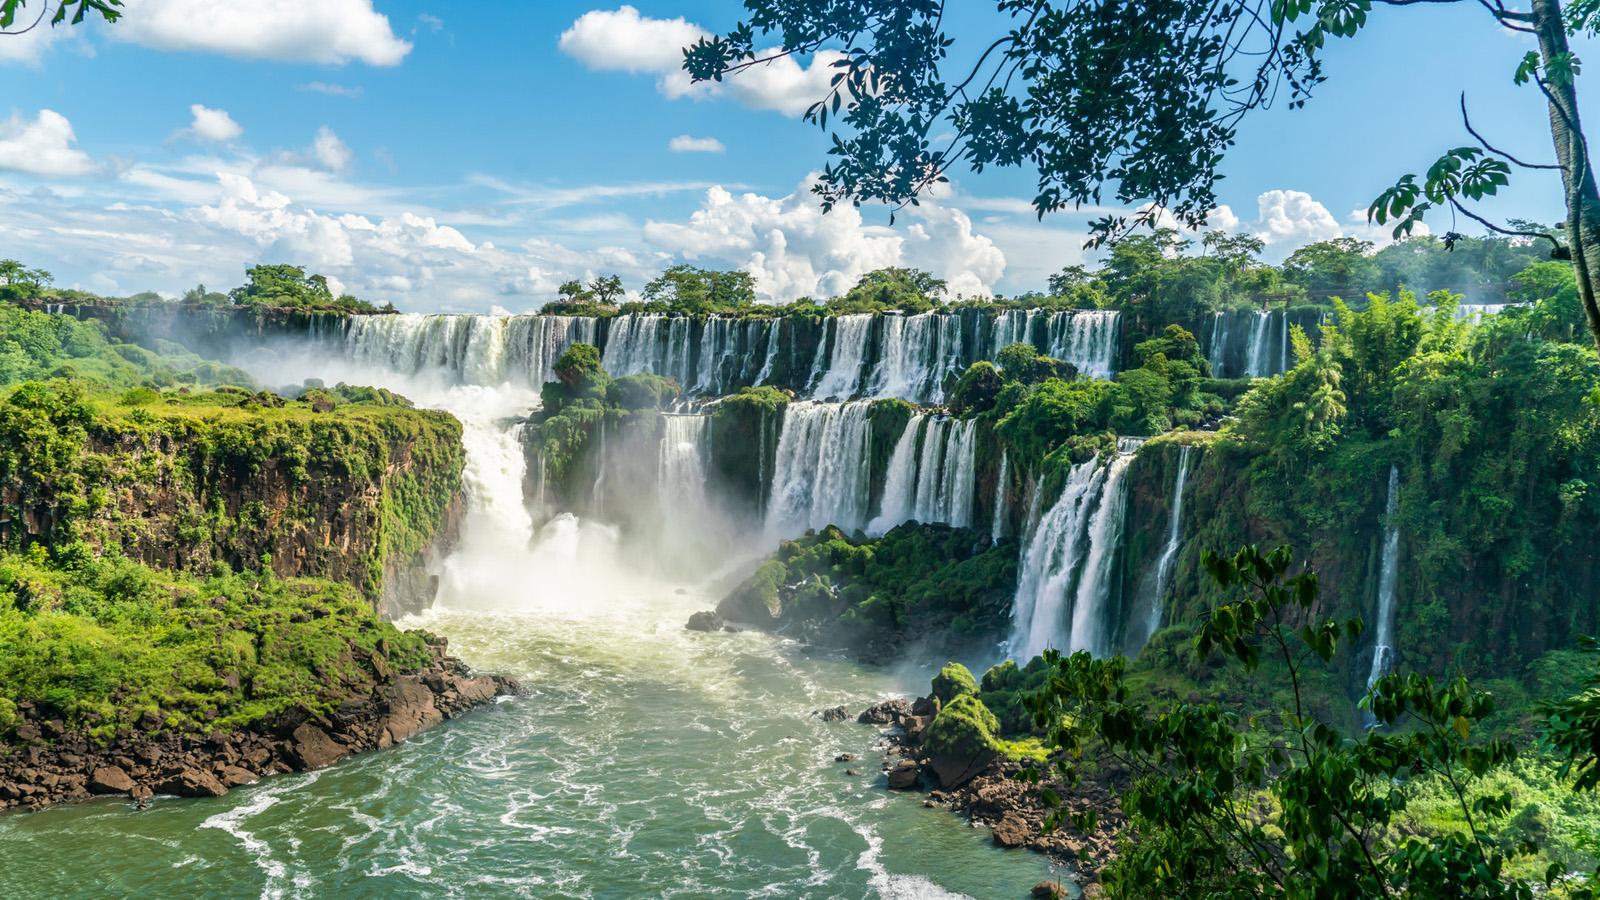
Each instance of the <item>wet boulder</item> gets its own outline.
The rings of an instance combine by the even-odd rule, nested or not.
[[[686,626],[688,630],[706,633],[722,631],[726,624],[717,612],[708,610],[695,613],[690,617]]]
[[[907,698],[897,698],[880,703],[865,710],[857,718],[858,723],[874,725],[897,725],[905,718],[912,715],[912,704]]]

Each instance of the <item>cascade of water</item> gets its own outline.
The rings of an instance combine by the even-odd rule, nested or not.
[[[938,367],[932,374],[932,381],[929,386],[929,398],[943,387],[940,380],[945,372],[952,371],[963,372],[967,367],[967,357],[965,356],[964,325],[965,319],[961,313],[939,316],[939,344],[936,357],[939,361]]]
[[[1003,447],[995,493],[995,505],[991,537],[993,543],[998,543],[1003,537],[1009,515],[1009,479],[1010,473],[1008,451]]]
[[[1378,607],[1372,664],[1367,682],[1368,689],[1392,666],[1394,654],[1394,634],[1398,592],[1399,522],[1398,515],[1399,470],[1397,465],[1391,467],[1385,513],[1386,521],[1378,596]]]
[[[766,523],[769,539],[789,538],[807,529],[837,525],[849,531],[861,528],[866,524],[870,427],[868,417],[870,402],[830,403],[804,401],[788,404],[776,453]]]
[[[1219,311],[1213,314],[1213,326],[1208,357],[1212,367],[1212,377],[1219,379],[1227,377],[1225,372],[1226,366],[1226,354],[1228,343],[1228,319],[1226,313]]]
[[[882,321],[883,333],[882,350],[875,368],[876,372],[868,392],[875,397],[894,397],[924,403],[930,391],[932,361],[938,356],[937,340],[940,333],[936,314],[931,311],[911,316],[885,315]]]
[[[611,318],[601,365],[613,376],[645,373],[653,371],[659,348],[658,342],[659,328],[665,316],[658,314],[637,315],[625,314]]]
[[[1048,323],[1049,341],[1048,356],[1074,364],[1080,373],[1096,378],[1109,379],[1114,373],[1121,313],[1108,310],[1076,310],[1051,314]]]
[[[911,519],[915,509],[918,459],[917,440],[927,416],[918,412],[910,418],[890,457],[879,515],[870,522],[867,529],[869,534],[884,535],[895,526]]]
[[[833,320],[834,341],[827,368],[813,391],[816,399],[847,399],[859,391],[863,366],[874,316],[870,314],[836,316]]]
[[[685,389],[701,396],[713,396],[721,394],[721,374],[725,367],[724,361],[730,351],[734,322],[716,315],[707,316],[702,328],[695,379],[692,385],[684,381]]]
[[[1007,310],[996,315],[992,327],[988,357],[992,362],[1001,350],[1014,343],[1032,343],[1032,330],[1037,311],[1032,309],[1026,310]]]
[[[779,343],[781,320],[774,318],[767,321],[767,344],[762,367],[753,384],[757,386],[765,384],[770,377],[779,351]]]
[[[489,386],[511,381],[535,387],[554,379],[553,365],[574,342],[595,343],[596,323],[592,318],[552,316],[472,316],[401,314],[351,317],[347,324],[341,352],[349,361],[407,376],[443,376],[446,382]]]
[[[1107,465],[1107,473],[1099,504],[1088,526],[1087,554],[1073,607],[1069,651],[1085,650],[1096,656],[1109,655],[1114,626],[1108,620],[1112,597],[1115,552],[1120,545],[1126,518],[1127,484],[1124,477],[1136,456],[1121,453]]]
[[[945,476],[942,488],[942,506],[946,514],[944,520],[954,527],[968,527],[972,525],[975,489],[976,439],[976,420],[951,423],[945,456]]]
[[[1172,495],[1167,542],[1156,564],[1154,581],[1147,600],[1148,608],[1145,639],[1159,630],[1164,609],[1165,595],[1175,569],[1178,554],[1181,548],[1181,525],[1184,494],[1193,447],[1183,446],[1180,451],[1179,467]]]
[[[924,435],[918,466],[918,476],[912,518],[923,523],[945,521],[946,504],[941,489],[944,482],[943,473],[949,430],[949,420],[941,418],[930,421]]]
[[[688,387],[693,384],[691,380],[691,367],[693,362],[691,342],[691,320],[685,317],[675,317],[667,320],[667,329],[662,364],[655,374],[676,379],[680,386]]]
[[[705,442],[709,417],[700,415],[666,415],[658,460],[659,498],[665,526],[663,533],[669,535],[701,526],[707,509]]]
[[[1255,312],[1255,318],[1247,344],[1245,367],[1243,377],[1249,378],[1268,377],[1274,373],[1268,372],[1267,356],[1273,317],[1272,313],[1265,311]]]
[[[1008,651],[1018,660],[1030,660],[1051,646],[1061,647],[1058,637],[1064,623],[1068,590],[1079,565],[1085,529],[1091,512],[1096,505],[1106,469],[1092,459],[1073,467],[1058,501],[1038,521],[1024,547],[1014,610],[1013,630]]]

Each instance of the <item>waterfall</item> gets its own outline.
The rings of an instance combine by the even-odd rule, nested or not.
[[[1066,599],[1070,582],[1077,570],[1088,514],[1097,503],[1105,470],[1095,458],[1073,467],[1058,501],[1038,521],[1022,555],[1018,590],[1014,603],[1013,633],[1009,643],[1009,652],[1018,660],[1030,660],[1049,647],[1062,647],[1058,637],[1066,611]]]
[[[1114,588],[1114,563],[1126,520],[1127,490],[1125,475],[1135,456],[1121,451],[1105,463],[1095,458],[1073,467],[1060,497],[1033,530],[1023,552],[1018,590],[1014,604],[1014,626],[1008,649],[1020,660],[1030,659],[1050,647],[1102,655],[1109,653],[1116,626],[1110,622]]]
[[[866,527],[869,534],[881,535],[903,522],[943,523],[958,527],[971,527],[973,516],[975,485],[975,455],[976,420],[962,421],[916,414],[908,423],[891,456],[880,513]]]
[[[910,519],[914,515],[917,480],[917,439],[927,415],[918,412],[910,418],[890,457],[879,515],[868,524],[867,533],[878,535],[886,533],[897,525]]]
[[[1160,629],[1166,592],[1175,569],[1178,555],[1181,548],[1181,530],[1183,501],[1193,447],[1183,446],[1180,451],[1178,472],[1171,499],[1171,510],[1169,518],[1167,542],[1156,564],[1154,582],[1148,596],[1148,613],[1145,640]]]
[[[1073,364],[1082,375],[1108,380],[1114,374],[1120,327],[1120,312],[1106,310],[1077,310],[1051,314],[1047,324],[1049,339],[1047,355]]]
[[[1126,517],[1127,493],[1125,475],[1136,456],[1129,454],[1115,456],[1107,467],[1107,474],[1099,505],[1089,523],[1087,548],[1088,553],[1080,579],[1072,613],[1072,626],[1068,649],[1073,652],[1085,650],[1097,657],[1110,654],[1114,625],[1108,622],[1112,600],[1113,560],[1121,542]]]
[[[832,349],[827,366],[813,392],[814,397],[821,400],[846,399],[859,392],[863,367],[874,316],[869,314],[835,316],[831,321],[833,336]],[[822,348],[819,344],[819,361]]]
[[[708,415],[666,415],[658,460],[659,499],[664,523],[663,534],[670,537],[702,528],[709,508],[706,491]]]
[[[770,540],[792,537],[808,529],[819,529],[832,524],[851,532],[865,526],[869,491],[868,465],[870,431],[868,417],[870,402],[832,403],[801,401],[788,404],[776,452],[765,527]]]
[[[1400,538],[1398,515],[1399,469],[1397,465],[1391,467],[1385,513],[1386,520],[1378,597],[1378,607],[1372,664],[1367,683],[1368,690],[1392,667],[1394,656],[1394,634],[1398,593],[1398,559]]]
[[[602,362],[603,367],[612,376],[646,373],[654,371],[660,323],[667,317],[659,314],[640,315],[624,314],[612,318],[609,322]]]
[[[767,343],[763,365],[753,384],[759,386],[766,383],[771,375],[774,364],[779,352],[779,343],[781,319],[769,319],[767,330]]]
[[[599,439],[597,465],[598,471],[592,490],[592,496],[593,514],[596,519],[602,519],[604,514],[604,488],[606,472],[606,433],[605,418],[602,413],[599,423]]]
[[[1032,343],[1032,329],[1038,310],[1028,309],[1026,310],[1008,310],[995,315],[991,331],[990,344],[988,356],[992,362],[1000,351],[1013,343]]]
[[[1213,326],[1208,357],[1211,363],[1213,377],[1219,379],[1226,377],[1224,373],[1226,366],[1226,355],[1228,344],[1228,322],[1226,314],[1222,310],[1213,314]]]
[[[1009,515],[1009,461],[1007,449],[1003,447],[995,493],[995,504],[991,536],[992,542],[997,544],[1003,538],[1007,519]]]
[[[596,343],[595,319],[558,316],[479,316],[400,314],[350,317],[342,350],[348,361],[408,376],[443,376],[448,382],[488,386],[509,381],[536,388],[554,379],[553,366],[574,342]]]
[[[875,376],[868,389],[872,397],[894,397],[916,402],[926,402],[938,332],[935,328],[935,313],[927,312],[910,316],[889,314],[882,317],[882,347],[875,369]]]
[[[1268,377],[1271,373],[1268,368],[1267,355],[1273,319],[1273,313],[1262,311],[1256,313],[1251,333],[1247,345],[1246,360],[1243,376],[1249,378]]]

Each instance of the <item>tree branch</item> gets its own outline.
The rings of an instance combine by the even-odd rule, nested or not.
[[[1551,241],[1556,250],[1561,250],[1561,243],[1553,236],[1544,233],[1510,229],[1500,226],[1472,212],[1460,203],[1455,197],[1451,196],[1449,200],[1453,207],[1464,215],[1497,233],[1509,236],[1517,236],[1543,239]]]
[[[1561,171],[1564,167],[1558,164],[1533,164],[1527,163],[1506,152],[1495,147],[1476,131],[1470,122],[1463,92],[1460,96],[1460,103],[1464,124],[1467,131],[1482,144],[1485,149],[1523,168],[1553,170]]]

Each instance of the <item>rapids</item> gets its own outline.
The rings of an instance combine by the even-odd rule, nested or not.
[[[427,406],[450,409],[463,421],[468,511],[460,546],[442,567],[436,608],[399,624],[448,636],[453,651],[475,669],[515,676],[528,691],[397,745],[315,773],[283,774],[212,800],[159,799],[138,813],[123,799],[0,817],[0,896],[12,900],[121,897],[200,898],[541,898],[1013,898],[1052,874],[1047,859],[1031,852],[999,849],[949,810],[922,808],[923,795],[888,793],[879,770],[878,729],[853,723],[825,724],[811,712],[843,703],[855,712],[888,696],[926,692],[932,669],[886,672],[802,653],[791,642],[758,632],[699,634],[682,627],[689,616],[719,599],[709,572],[682,583],[633,574],[620,557],[616,529],[561,514],[540,525],[521,497],[526,465],[513,417],[537,402],[527,386],[462,386],[457,379],[465,353],[445,360],[443,384],[301,360],[297,371],[391,387]],[[673,418],[661,468],[698,477],[701,418]],[[822,430],[850,416],[835,406],[818,412]],[[415,359],[419,341],[392,347],[401,358]],[[692,517],[679,498],[672,512]]]

